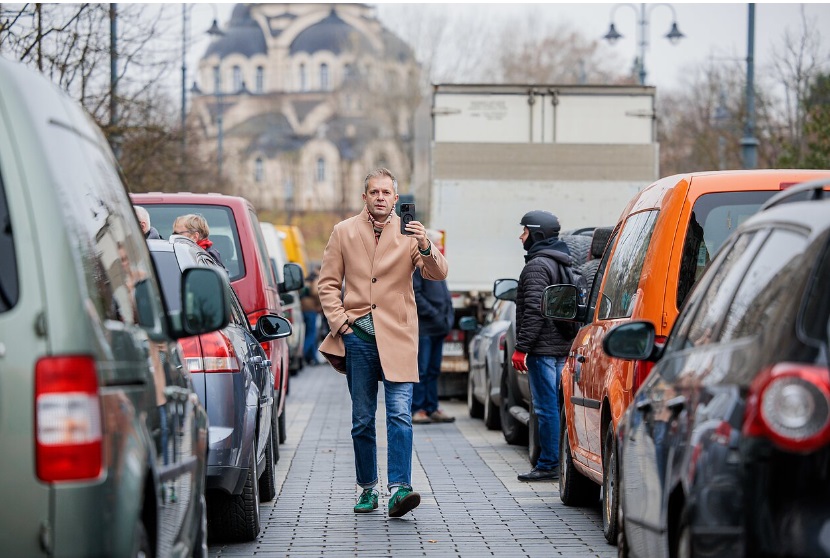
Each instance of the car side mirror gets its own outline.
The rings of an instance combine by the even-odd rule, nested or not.
[[[153,295],[150,282],[146,278],[138,281],[135,285],[135,295],[138,325],[148,329],[155,329],[159,327],[158,319],[152,299]]]
[[[295,298],[293,294],[287,293],[283,293],[285,294],[281,294],[280,299],[282,305],[288,305],[292,304],[295,300]]]
[[[494,282],[493,293],[494,297],[500,300],[515,301],[518,287],[518,281],[514,279],[498,279]]]
[[[605,336],[603,340],[603,350],[610,356],[627,360],[651,360],[657,348],[655,346],[656,333],[653,323],[646,321],[632,321],[612,328]]]
[[[479,324],[474,316],[464,316],[459,319],[459,329],[466,331],[477,331],[479,328]]]
[[[290,322],[285,318],[271,314],[267,314],[260,317],[257,321],[253,332],[254,336],[260,343],[263,342],[287,337],[292,334],[292,328]]]
[[[284,274],[283,272],[284,281],[283,286],[284,292],[296,291],[302,289],[304,285],[303,272],[302,267],[294,263],[286,263],[283,268]]]
[[[570,284],[549,285],[543,293],[541,305],[541,312],[543,316],[557,320],[584,323],[587,321],[588,311],[587,306],[579,304],[579,292],[577,286]]]
[[[215,268],[201,267],[185,269],[182,276],[182,305],[180,330],[173,333],[176,338],[203,334],[225,328],[229,322],[230,297],[227,284],[227,278],[222,276],[221,272]]]

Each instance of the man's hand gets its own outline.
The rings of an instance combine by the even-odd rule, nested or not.
[[[422,251],[426,251],[430,244],[426,233],[426,229],[421,222],[413,220],[406,224],[405,228],[418,242],[419,249]]]
[[[528,370],[526,361],[527,357],[527,354],[517,350],[515,350],[512,357],[512,364],[515,369],[520,373],[525,374]]]

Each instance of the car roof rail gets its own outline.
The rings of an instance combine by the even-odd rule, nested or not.
[[[779,204],[796,195],[805,192],[812,192],[806,200],[818,200],[823,199],[825,193],[824,189],[830,187],[830,177],[800,183],[790,187],[773,196],[762,205],[758,212],[764,211]]]

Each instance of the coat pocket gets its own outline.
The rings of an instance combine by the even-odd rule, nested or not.
[[[407,306],[407,301],[406,297],[404,293],[399,293],[399,302],[398,306],[399,322],[402,325],[409,325],[410,321],[409,310]]]

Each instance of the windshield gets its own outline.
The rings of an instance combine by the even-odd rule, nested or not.
[[[151,252],[159,279],[161,286],[162,292],[167,308],[170,313],[178,313],[181,309],[181,271],[179,267],[178,262],[173,252]]]

